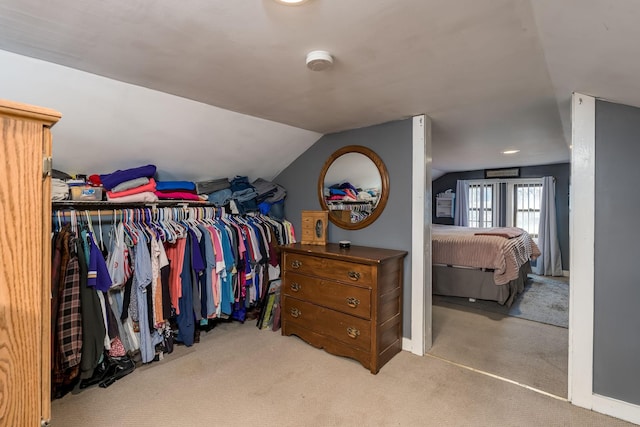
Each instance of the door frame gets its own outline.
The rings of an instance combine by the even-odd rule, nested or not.
[[[423,114],[413,117],[412,140],[412,213],[411,272],[411,338],[403,338],[403,350],[422,356],[431,348],[432,340],[431,246],[432,189],[431,182],[432,150],[431,127],[431,119]]]
[[[572,404],[635,423],[640,425],[640,406],[596,394],[593,390],[594,296],[595,193],[595,166],[596,146],[595,133],[596,129],[595,120],[596,97],[573,92],[571,105],[572,131],[570,214],[570,266],[571,282],[580,286],[570,286],[569,353],[568,397]]]

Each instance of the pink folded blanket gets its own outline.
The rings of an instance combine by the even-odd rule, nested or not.
[[[115,193],[111,191],[107,191],[107,196],[111,199],[119,198],[145,192],[154,192],[156,189],[156,183],[154,179],[150,178],[148,183],[137,187]]]
[[[503,237],[508,239],[517,237],[523,234],[523,230],[516,227],[495,227],[493,228],[488,228],[483,231],[473,233],[476,235],[481,235],[496,236]]]
[[[107,191],[107,200],[111,202],[124,203],[150,203],[158,201],[158,197],[152,192],[145,192],[133,194],[126,196],[114,198],[111,198]]]
[[[156,191],[155,194],[159,199],[171,199],[184,200],[201,201],[198,195],[187,192],[173,191],[175,192],[160,191]]]

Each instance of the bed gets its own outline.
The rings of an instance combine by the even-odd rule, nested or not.
[[[432,285],[433,293],[437,295],[453,296],[496,301],[498,304],[510,306],[518,294],[522,292],[531,269],[530,262],[540,256],[540,250],[529,234],[520,228],[511,227],[475,228],[432,224],[432,254],[433,276]]]

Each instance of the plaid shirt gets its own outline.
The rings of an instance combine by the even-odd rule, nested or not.
[[[79,364],[81,359],[82,339],[81,305],[80,298],[80,274],[77,253],[72,249],[73,254],[71,257],[67,266],[61,299],[59,303],[57,336],[60,354],[59,367],[63,370],[74,367]],[[69,241],[70,248],[74,248],[78,240],[72,237]]]

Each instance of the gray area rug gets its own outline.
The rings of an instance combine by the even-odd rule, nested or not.
[[[509,308],[498,304],[494,301],[478,300],[472,302],[467,298],[433,295],[434,304],[442,303],[462,306],[525,319],[561,327],[568,328],[569,318],[569,278],[563,277],[540,276],[531,274],[524,290]]]

